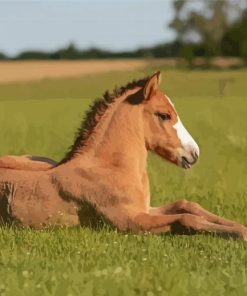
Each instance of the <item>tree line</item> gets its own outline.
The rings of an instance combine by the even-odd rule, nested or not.
[[[56,60],[69,59],[73,60],[86,59],[92,59],[125,58],[141,58],[152,57],[156,58],[167,57],[173,57],[177,55],[177,51],[178,47],[176,42],[172,42],[172,43],[156,45],[156,46],[148,48],[142,48],[132,51],[113,52],[109,50],[105,50],[97,48],[92,48],[84,50],[80,50],[73,44],[71,44],[67,47],[52,52],[36,51],[26,51],[21,53],[14,57],[10,58],[2,53],[0,53],[0,59],[23,60],[30,60],[34,59],[43,60]]]

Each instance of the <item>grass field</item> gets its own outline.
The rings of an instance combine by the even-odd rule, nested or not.
[[[247,242],[227,240],[211,236],[164,236],[120,234],[106,227],[98,232],[86,228],[56,229],[37,231],[1,227],[0,232],[0,295],[173,295],[247,295]],[[230,71],[180,71],[164,69],[161,87],[172,99],[185,125],[199,144],[201,151],[200,162],[188,172],[162,161],[154,155],[149,156],[149,171],[153,206],[184,198],[198,202],[208,209],[216,213],[241,222],[247,225],[247,121],[246,70]],[[46,156],[59,160],[72,143],[74,134],[90,101],[99,96],[106,90],[143,76],[152,71],[151,67],[142,71],[104,73],[73,78],[66,78],[9,84],[0,84],[0,154],[21,154],[26,153]]]

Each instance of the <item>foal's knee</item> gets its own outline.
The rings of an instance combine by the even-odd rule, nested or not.
[[[181,199],[183,200],[180,200],[175,203],[175,207],[181,210],[185,210],[187,209],[190,202],[185,199]]]
[[[186,207],[188,202],[186,199],[183,199],[178,201],[177,200],[176,205],[177,207],[181,208],[181,209]]]
[[[198,204],[194,202],[186,200],[187,199],[183,199],[178,201],[177,202],[177,207],[181,210],[185,212],[191,213],[195,213],[196,212],[198,208]]]

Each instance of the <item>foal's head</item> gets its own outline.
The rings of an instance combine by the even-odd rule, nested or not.
[[[154,151],[162,157],[186,169],[190,168],[197,160],[199,156],[199,147],[188,132],[184,127],[172,103],[168,97],[160,91],[158,86],[159,82],[160,74],[158,71],[148,80],[143,90],[144,98],[143,105],[144,123],[145,129],[144,129],[146,145],[148,149]]]

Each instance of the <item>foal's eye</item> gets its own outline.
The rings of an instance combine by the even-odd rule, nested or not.
[[[161,120],[165,121],[166,120],[170,120],[171,118],[170,114],[166,113],[164,113],[156,112],[155,115],[159,117]]]

